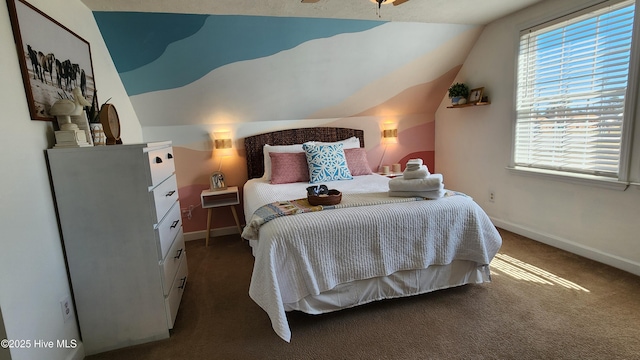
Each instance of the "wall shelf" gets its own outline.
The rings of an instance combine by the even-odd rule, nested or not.
[[[447,108],[460,108],[476,106],[482,106],[491,104],[491,102],[487,102],[489,101],[485,102],[470,103],[459,105],[455,105],[447,106]]]

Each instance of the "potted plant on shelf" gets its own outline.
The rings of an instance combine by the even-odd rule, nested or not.
[[[454,83],[448,90],[448,95],[451,99],[452,105],[461,105],[466,103],[466,99],[469,94],[469,90],[468,86],[463,83]]]
[[[98,91],[94,90],[91,106],[87,106],[84,108],[87,114],[88,119],[90,124],[91,133],[94,141],[94,145],[106,145],[106,136],[104,132],[103,126],[100,121],[100,110],[102,109],[97,106],[97,92]],[[111,98],[109,98],[103,105],[107,103]]]

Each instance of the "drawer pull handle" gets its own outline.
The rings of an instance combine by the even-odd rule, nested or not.
[[[163,162],[161,158],[159,157],[155,157],[155,162],[157,163],[161,163]]]
[[[180,220],[175,220],[170,227],[172,229],[176,227],[178,225],[179,221]]]
[[[168,192],[165,196],[169,197],[173,195],[175,192],[175,190],[172,190]]]
[[[178,250],[177,255],[173,258],[175,259],[179,259],[181,256],[183,252],[183,249],[182,248]]]
[[[181,289],[184,289],[186,282],[187,277],[186,276],[181,279],[181,285],[177,288]]]
[[[170,153],[168,153],[167,156],[168,159],[172,159],[173,157],[174,156]]]

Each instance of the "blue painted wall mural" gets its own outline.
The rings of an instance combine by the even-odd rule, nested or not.
[[[107,47],[115,49],[114,59],[128,93],[132,96],[152,91],[177,88],[188,84],[223,66],[236,62],[266,57],[297,46],[311,40],[331,37],[340,33],[359,32],[381,25],[381,22],[365,21],[349,22],[327,19],[276,18],[268,17],[191,15],[185,14],[129,13],[112,13],[98,12],[95,16],[98,24],[110,24],[110,26],[101,26]],[[134,29],[130,29],[128,24],[135,24]],[[159,71],[165,76],[157,76]]]
[[[276,17],[113,12],[96,12],[94,15],[142,126],[145,141],[173,140],[180,166],[177,176],[183,205],[199,205],[199,191],[208,186],[208,175],[221,163],[212,152],[211,135],[214,131],[228,130],[233,134],[237,156],[225,162],[228,183],[241,186],[246,180],[242,140],[245,136],[284,128],[322,126],[354,127],[365,130],[365,143],[371,166],[375,170],[380,162],[392,164],[412,156],[422,156],[434,171],[433,156],[435,138],[434,113],[482,29],[467,25]],[[393,126],[399,130],[399,143],[385,151],[380,142],[380,129]],[[204,221],[185,221],[185,231],[203,230]],[[101,98],[109,95],[98,93]]]

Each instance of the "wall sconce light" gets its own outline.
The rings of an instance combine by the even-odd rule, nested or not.
[[[398,134],[397,129],[388,129],[382,131],[383,143],[386,144],[397,143],[398,141]]]
[[[390,144],[394,144],[398,143],[398,136],[397,127],[392,129],[386,129],[382,131],[382,140],[381,142],[384,146],[384,150],[379,163],[378,167],[378,171],[382,171],[384,173],[388,173],[388,166],[382,167],[383,160],[386,153],[387,147]]]
[[[211,174],[210,179],[210,190],[214,191],[227,189],[224,173],[221,171],[223,158],[231,155],[232,142],[230,132],[214,132],[214,150],[221,156],[220,161],[219,169]]]
[[[216,139],[214,143],[215,149],[219,150],[220,149],[228,149],[232,147],[231,143],[231,139]]]
[[[215,138],[214,143],[214,148],[217,150],[225,149],[229,149],[232,148],[232,143],[229,132],[217,132],[213,134]]]

